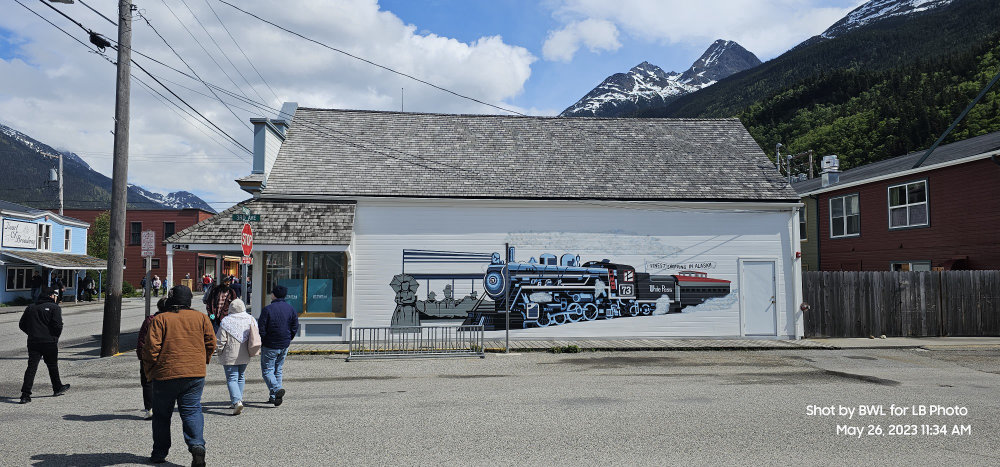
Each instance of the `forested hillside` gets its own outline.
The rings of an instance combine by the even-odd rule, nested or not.
[[[765,150],[772,154],[778,141],[794,152],[812,150],[819,154],[838,154],[845,169],[928,147],[1000,69],[1000,5],[991,0],[960,0],[949,6],[928,13],[878,22],[830,39],[815,38],[758,67],[733,76],[703,90],[684,97],[665,107],[638,116],[707,117],[738,116]],[[953,141],[1000,129],[1000,91],[993,89],[948,139]]]

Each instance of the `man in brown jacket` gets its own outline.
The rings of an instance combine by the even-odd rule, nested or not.
[[[188,287],[181,285],[171,289],[166,305],[167,310],[156,315],[150,322],[141,357],[148,381],[152,381],[153,395],[153,418],[152,423],[153,447],[150,462],[155,463],[164,463],[171,445],[170,434],[171,417],[176,403],[182,422],[185,441],[192,455],[192,466],[205,466],[205,442],[203,436],[204,420],[201,407],[201,398],[206,376],[206,368],[216,347],[216,342],[212,324],[206,315],[191,308],[192,293]]]

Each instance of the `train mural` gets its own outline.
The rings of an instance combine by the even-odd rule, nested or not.
[[[524,262],[514,261],[514,249],[510,247],[504,260],[499,253],[492,253],[484,274],[480,273],[484,292],[477,300],[475,288],[458,309],[467,314],[463,324],[481,324],[488,330],[504,330],[509,310],[511,328],[541,328],[579,322],[680,312],[686,307],[699,305],[711,299],[725,297],[732,292],[731,281],[709,277],[705,272],[686,270],[671,274],[651,274],[637,271],[633,265],[614,263],[607,259],[582,262],[580,256],[572,254],[543,254]],[[398,275],[393,280],[393,288],[397,293],[397,308],[392,321],[394,325],[418,325],[417,318],[434,318],[425,311],[435,307],[433,295],[424,301],[417,300],[414,294],[399,288],[399,279],[409,280]],[[455,317],[455,309],[447,315]]]

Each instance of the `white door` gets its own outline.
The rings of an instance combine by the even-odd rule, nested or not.
[[[776,336],[776,306],[775,261],[747,261],[741,261],[740,284],[744,329],[744,335],[753,336]]]

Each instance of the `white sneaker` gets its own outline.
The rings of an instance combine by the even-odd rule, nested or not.
[[[143,410],[143,416],[145,420],[149,420],[153,418],[153,412],[152,408],[147,410]]]
[[[232,415],[239,415],[242,411],[244,407],[242,401],[238,401],[233,407]]]

